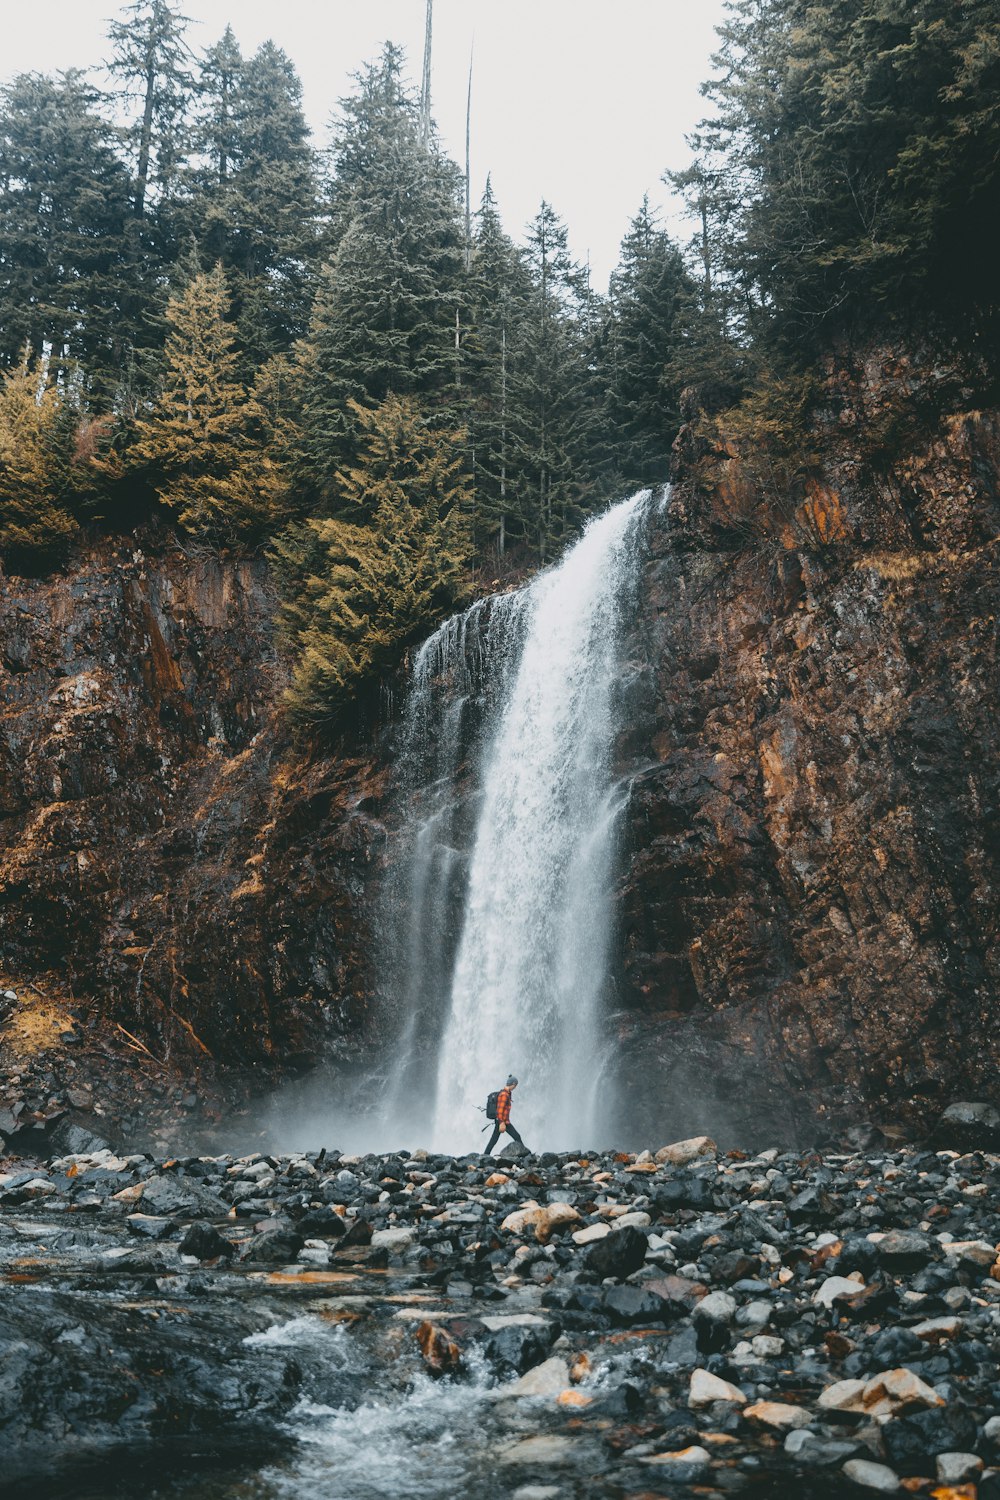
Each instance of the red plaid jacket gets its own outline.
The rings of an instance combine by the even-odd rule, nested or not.
[[[511,1090],[505,1087],[499,1092],[497,1102],[496,1123],[500,1126],[506,1125],[509,1121],[511,1101]]]

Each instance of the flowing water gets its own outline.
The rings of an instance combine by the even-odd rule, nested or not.
[[[619,726],[620,636],[636,581],[649,494],[646,490],[595,518],[559,564],[536,577],[523,591],[479,604],[442,626],[417,656],[410,699],[405,771],[424,778],[408,834],[407,891],[398,991],[406,1019],[398,1054],[409,1097],[416,1058],[422,1097],[436,1096],[432,1147],[459,1152],[477,1145],[478,1106],[512,1071],[521,1081],[513,1116],[530,1146],[541,1150],[583,1146],[598,1129],[602,1076],[600,1013],[606,979],[616,827],[625,794],[612,775],[611,752]]]

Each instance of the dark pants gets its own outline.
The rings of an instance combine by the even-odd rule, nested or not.
[[[491,1153],[501,1134],[501,1128],[499,1123],[496,1123],[492,1134],[486,1149],[486,1155]],[[506,1128],[506,1133],[515,1141],[523,1147],[524,1145],[523,1140],[514,1126],[508,1121]]]

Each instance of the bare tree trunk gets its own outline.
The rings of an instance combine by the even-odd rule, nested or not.
[[[507,458],[507,358],[506,323],[504,322],[501,332],[501,464],[500,473],[500,526],[498,544],[500,557],[504,555],[506,530]]]
[[[420,105],[422,139],[425,145],[430,142],[431,108],[431,65],[432,43],[432,20],[433,0],[426,0],[424,53]]]
[[[135,206],[136,217],[142,218],[148,181],[149,165],[151,150],[152,128],[156,79],[156,69],[151,40],[149,59],[146,72],[146,85],[143,118],[137,167],[137,176]]]
[[[470,153],[471,129],[471,99],[473,64],[473,49],[470,47],[470,59],[468,75],[465,152],[465,259],[466,271],[470,271],[471,259],[471,194]]]

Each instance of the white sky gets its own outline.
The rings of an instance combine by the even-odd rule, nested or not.
[[[489,171],[507,230],[517,239],[545,196],[569,226],[571,247],[580,259],[590,256],[595,288],[603,290],[629,220],[648,191],[651,201],[667,208],[669,195],[660,181],[664,169],[685,166],[688,157],[683,138],[704,112],[697,86],[707,77],[724,0],[434,0],[433,107],[444,146],[460,165],[464,160],[466,86],[470,49],[474,45],[472,140],[472,199],[475,206]],[[320,145],[336,101],[351,90],[350,75],[391,39],[406,49],[411,77],[420,83],[425,0],[188,0],[182,9],[194,20],[188,36],[196,50],[213,43],[230,20],[245,54],[270,37],[290,55],[302,79],[307,114]],[[106,22],[119,13],[115,0],[0,0],[0,80],[19,72],[97,66],[107,53]],[[670,229],[687,236],[674,215]]]

